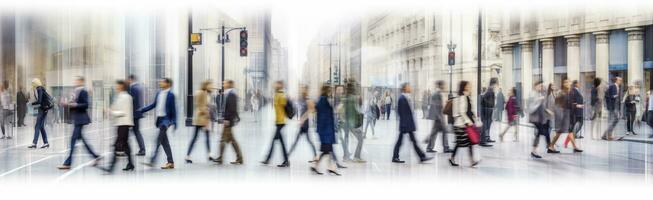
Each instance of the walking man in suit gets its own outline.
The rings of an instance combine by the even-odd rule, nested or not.
[[[440,80],[436,82],[436,88],[430,98],[431,105],[429,106],[428,119],[433,120],[433,124],[430,137],[426,140],[427,146],[427,152],[432,153],[436,152],[434,149],[435,143],[438,134],[441,133],[442,137],[443,153],[449,153],[453,152],[449,147],[447,135],[448,130],[443,115],[443,109],[444,103],[443,99],[442,92],[446,87],[445,81]]]
[[[96,166],[100,158],[92,149],[88,143],[83,136],[83,127],[91,123],[90,117],[87,112],[90,103],[89,100],[88,93],[85,87],[85,78],[80,76],[76,78],[75,83],[74,83],[76,87],[70,102],[62,102],[60,106],[69,108],[71,116],[73,121],[74,127],[72,137],[71,135],[70,150],[68,156],[63,165],[58,167],[58,169],[67,170],[71,168],[72,159],[76,144],[77,140],[81,140],[89,154],[95,159],[93,166]]]
[[[608,111],[608,128],[604,133],[602,137],[603,140],[616,140],[613,136],[613,131],[619,121],[620,101],[623,95],[621,86],[622,82],[622,77],[615,77],[612,84],[608,88],[605,94],[605,99],[606,107]]]
[[[137,111],[141,114],[154,109],[156,113],[156,119],[155,126],[159,128],[159,134],[157,138],[156,145],[154,152],[149,163],[143,163],[148,166],[153,166],[159,153],[159,147],[162,146],[167,158],[167,163],[160,169],[174,169],[174,163],[171,149],[167,133],[168,128],[173,125],[176,129],[176,125],[177,113],[176,108],[175,97],[170,89],[172,85],[172,80],[168,78],[162,78],[159,82],[160,91],[156,95],[154,101],[149,105],[140,109]]]
[[[493,113],[495,106],[495,89],[497,82],[497,78],[492,78],[490,81],[490,85],[487,89],[485,93],[481,97],[481,120],[483,124],[481,132],[481,137],[479,146],[486,147],[491,147],[491,142],[496,142],[493,140],[491,140],[490,135],[492,123],[492,119]]]
[[[233,147],[236,154],[236,160],[230,163],[238,165],[243,164],[243,159],[242,154],[237,141],[235,139],[232,132],[232,127],[236,125],[240,120],[238,112],[238,97],[234,88],[234,84],[232,80],[226,80],[222,83],[225,90],[224,96],[225,98],[224,103],[223,121],[224,125],[219,148],[219,155],[215,162],[222,165],[225,146],[227,143],[231,143]]]
[[[139,156],[144,156],[146,153],[145,145],[144,142],[143,137],[140,131],[140,119],[143,118],[142,113],[138,112],[137,109],[143,107],[143,96],[141,84],[137,82],[137,79],[135,75],[130,75],[127,80],[129,85],[128,92],[129,96],[130,94],[132,98],[133,115],[134,121],[134,126],[132,127],[132,131],[137,141],[139,148],[139,150],[136,155]]]
[[[413,147],[420,159],[420,162],[425,162],[432,159],[432,157],[427,157],[423,151],[420,148],[417,141],[416,141],[414,132],[416,131],[416,127],[412,109],[410,101],[410,94],[412,90],[411,86],[407,83],[403,83],[401,86],[401,94],[398,99],[397,108],[397,115],[399,119],[399,133],[398,139],[394,147],[392,162],[395,163],[404,163],[406,162],[399,159],[399,151],[403,141],[403,135],[406,133],[413,144]]]

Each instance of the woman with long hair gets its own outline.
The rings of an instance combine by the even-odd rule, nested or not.
[[[472,167],[476,166],[481,160],[474,160],[473,144],[471,142],[469,137],[469,133],[465,132],[466,127],[472,126],[476,126],[476,122],[479,120],[475,117],[473,105],[470,98],[471,92],[471,87],[468,81],[461,81],[459,85],[458,92],[458,96],[454,99],[452,107],[452,115],[454,119],[453,130],[455,134],[456,138],[456,144],[454,148],[453,152],[449,160],[450,165],[455,166],[460,166],[454,161],[459,148],[464,147],[468,147],[470,156],[471,164]]]
[[[39,135],[42,137],[44,145],[39,148],[49,148],[49,144],[47,138],[47,134],[45,130],[45,122],[47,115],[48,111],[54,106],[51,100],[50,96],[46,91],[42,83],[37,77],[32,80],[32,86],[34,91],[33,93],[35,100],[32,104],[37,111],[37,116],[35,126],[35,130],[34,137],[32,143],[28,148],[36,148],[38,143]]]
[[[190,142],[188,150],[185,159],[186,163],[192,163],[192,159],[190,155],[193,149],[195,143],[201,130],[205,133],[206,141],[206,147],[208,159],[210,161],[214,160],[210,156],[210,126],[211,118],[210,120],[209,101],[209,97],[214,87],[212,81],[208,80],[203,82],[202,82],[200,90],[196,91],[194,98],[194,111],[192,124],[195,128],[193,136]]]
[[[514,140],[512,141],[517,142],[519,139],[519,133],[518,118],[519,106],[517,103],[516,92],[516,88],[512,87],[508,94],[509,98],[505,106],[505,108],[507,113],[508,121],[508,127],[505,128],[500,135],[500,141],[503,141],[505,135],[510,128],[514,128]]]
[[[571,125],[571,111],[572,107],[571,102],[569,95],[571,90],[571,80],[565,79],[562,83],[561,89],[560,91],[555,99],[555,134],[551,143],[549,146],[549,150],[555,151],[555,145],[561,134],[566,133],[574,149],[574,152],[582,152],[582,150],[577,147],[573,132]]]
[[[319,171],[320,163],[324,157],[329,158],[329,166],[328,173],[339,176],[341,175],[336,171],[335,158],[333,154],[333,145],[336,141],[335,132],[335,119],[333,105],[328,101],[331,89],[327,84],[321,87],[319,98],[316,105],[309,104],[309,108],[315,112],[316,112],[316,132],[318,133],[320,142],[320,149],[321,153],[316,160],[310,169],[315,174],[322,175],[323,173]]]

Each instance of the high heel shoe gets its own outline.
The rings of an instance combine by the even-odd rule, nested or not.
[[[40,147],[41,149],[48,148],[50,147],[49,143],[48,143],[44,144],[44,145]]]
[[[310,167],[310,169],[314,174],[319,175],[323,175],[323,173],[318,171],[315,167]]]
[[[340,176],[341,176],[341,174],[333,170],[328,170],[328,173],[333,175]]]
[[[130,164],[129,164],[124,168],[123,167],[122,171],[133,171],[135,169],[134,165]]]
[[[448,160],[450,165],[453,166],[460,166],[456,163],[451,159]]]

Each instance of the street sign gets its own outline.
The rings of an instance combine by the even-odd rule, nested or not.
[[[191,38],[191,45],[202,45],[202,34],[200,33],[191,33],[190,40]]]

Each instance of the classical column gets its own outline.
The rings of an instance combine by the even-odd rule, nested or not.
[[[521,52],[522,60],[521,64],[522,64],[521,68],[522,98],[524,100],[528,99],[532,87],[533,79],[532,67],[533,63],[532,41],[527,41],[523,42],[520,42],[521,48]]]
[[[554,82],[554,43],[552,38],[544,38],[546,39],[541,39],[542,51],[542,66],[541,70],[542,80],[545,86],[546,85],[547,85]]]
[[[596,77],[601,79],[605,82],[607,82],[609,78],[609,32],[606,31],[594,32],[596,46],[595,59],[596,70],[595,68]]]
[[[511,44],[505,44],[501,46],[501,48],[503,64],[501,71],[501,87],[506,88],[511,88],[514,86],[513,75],[513,45]]]
[[[578,35],[569,35],[564,37],[567,41],[567,78],[571,81],[580,79],[580,49],[579,42],[580,40]]]
[[[630,28],[625,29],[628,33],[628,81],[627,79],[629,85],[637,81],[643,81],[643,33],[642,29],[638,27]]]

